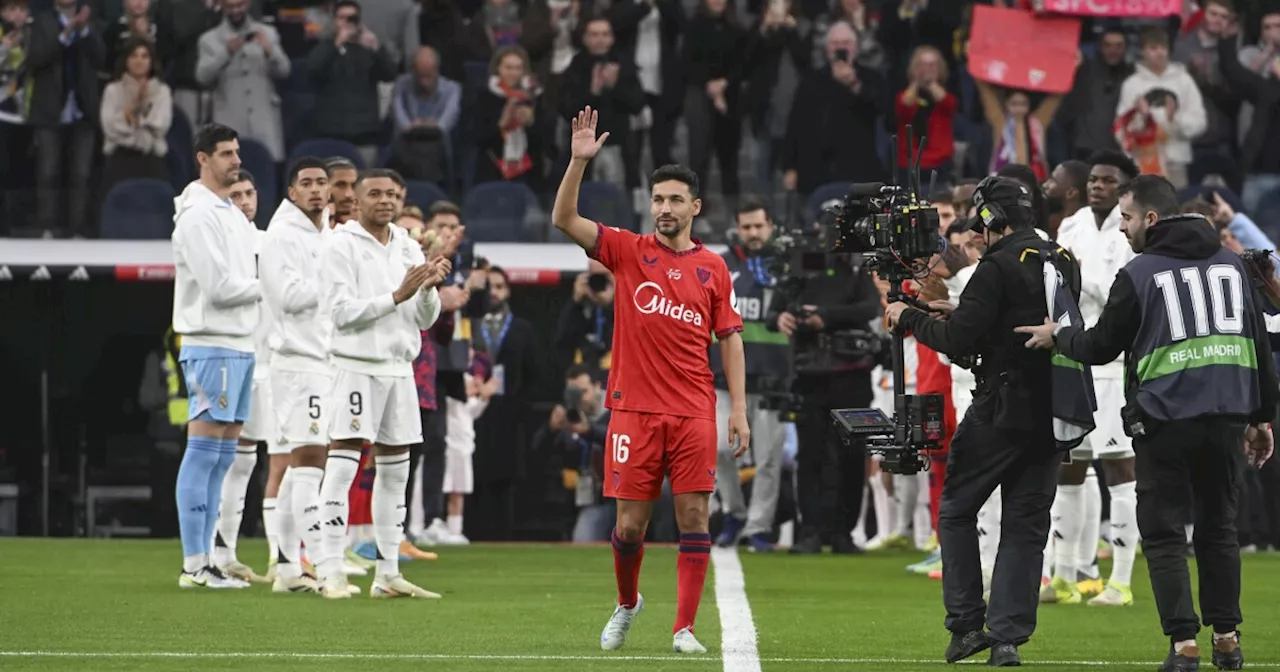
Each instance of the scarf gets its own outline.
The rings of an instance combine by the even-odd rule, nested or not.
[[[1140,114],[1135,106],[1118,118],[1113,125],[1113,132],[1121,148],[1132,157],[1142,173],[1164,175],[1165,167],[1160,148],[1167,138],[1167,134],[1159,126],[1150,113]]]
[[[505,180],[512,180],[532,169],[534,163],[528,153],[528,140],[527,129],[513,116],[506,119],[502,129],[503,147],[501,156],[490,156]],[[528,75],[522,79],[518,88],[507,88],[496,75],[490,77],[489,86],[490,92],[507,101],[526,102],[533,105],[540,91]]]
[[[1043,150],[1045,134],[1044,129],[1034,116],[1028,115],[1025,122],[1025,133],[1027,141],[1027,162],[1040,182],[1046,180],[1049,175],[1046,157]],[[1016,121],[1011,117],[1006,116],[1005,123],[992,156],[990,171],[993,175],[1006,165],[1019,163],[1017,150]]]

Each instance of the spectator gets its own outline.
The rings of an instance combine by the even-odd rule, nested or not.
[[[880,44],[891,46],[892,52],[886,53],[891,90],[902,90],[909,82],[906,76],[909,63],[908,58],[918,46],[931,45],[947,58],[949,72],[957,72],[955,57],[960,52],[956,43],[962,38],[968,26],[968,19],[962,21],[962,12],[972,7],[972,3],[958,2],[951,0],[888,0],[883,5],[877,37]],[[952,82],[943,84],[955,88],[959,83]]]
[[[3,0],[0,4],[0,121],[9,124],[21,124],[25,122],[28,113],[30,81],[26,76],[25,61],[32,20],[26,0]],[[7,137],[11,134],[5,129],[2,133]]]
[[[408,69],[420,43],[418,15],[420,10],[415,0],[377,0],[370,3],[361,11],[363,23],[377,38],[397,68]]]
[[[937,171],[937,185],[942,188],[949,186],[953,169],[954,144],[953,119],[959,107],[958,98],[944,88],[949,77],[946,62],[941,53],[933,46],[926,45],[915,48],[908,70],[909,85],[895,99],[897,146],[897,167],[900,172],[899,183],[905,183],[905,172],[919,153],[922,174],[927,175],[932,171]],[[914,145],[908,147],[906,125],[912,125]],[[918,146],[922,136],[925,143],[922,151]]]
[[[420,43],[435,48],[440,57],[440,70],[442,75],[456,81],[463,82],[466,78],[464,63],[471,58],[470,47],[466,39],[462,39],[469,28],[456,0],[421,0],[418,23]]]
[[[1024,164],[1030,166],[1035,173],[1038,183],[1048,178],[1050,169],[1047,152],[1046,130],[1063,98],[1062,94],[1052,94],[1045,96],[1038,106],[1032,111],[1030,93],[1015,89],[1008,90],[1001,94],[994,85],[980,80],[976,82],[986,120],[993,134],[993,149],[987,170],[993,173],[1010,164]]]
[[[528,51],[527,46],[522,40],[523,25],[521,15],[522,5],[513,0],[485,0],[478,14],[472,18],[469,29],[471,33],[463,38],[469,40],[471,52],[470,58],[476,60],[489,60],[497,50],[506,47],[524,47]]]
[[[886,67],[888,60],[886,51],[879,41],[877,34],[880,29],[880,12],[867,9],[865,0],[833,0],[828,11],[821,13],[814,22],[812,33],[814,37],[811,54],[812,68],[820,67],[826,63],[826,34],[830,27],[836,23],[843,22],[849,25],[854,31],[857,38],[858,49],[855,56],[856,63],[870,69],[879,71]],[[780,3],[771,2],[766,13],[776,11]]]
[[[1134,67],[1126,61],[1127,39],[1125,32],[1118,27],[1106,30],[1100,37],[1097,57],[1085,59],[1077,72],[1072,89],[1063,105],[1063,111],[1056,122],[1065,126],[1071,145],[1072,157],[1084,161],[1095,152],[1102,149],[1119,150],[1113,129],[1121,88],[1124,82],[1134,71]]]
[[[1239,190],[1242,179],[1236,159],[1236,145],[1235,122],[1239,113],[1239,97],[1224,80],[1219,61],[1218,41],[1235,19],[1231,0],[1209,0],[1203,4],[1203,19],[1196,28],[1179,36],[1172,46],[1172,60],[1185,65],[1188,73],[1198,86],[1205,114],[1205,126],[1204,131],[1191,139],[1192,161],[1188,168],[1187,182],[1198,185],[1206,175],[1214,173],[1222,175],[1234,189]]]
[[[710,185],[709,175],[711,156],[713,149],[720,171],[721,191],[728,202],[726,210],[732,212],[739,192],[738,157],[741,144],[741,128],[740,90],[742,81],[742,52],[746,44],[746,34],[728,0],[700,0],[701,4],[688,26],[684,41],[684,60],[688,90],[685,101],[684,114],[688,129],[690,166],[697,174],[701,185]]]
[[[792,101],[799,87],[802,75],[809,71],[809,44],[812,33],[810,22],[798,14],[799,9],[793,0],[770,3],[751,34],[747,68],[745,98],[743,103],[756,145],[756,175],[759,189],[768,197],[773,196],[777,181],[777,165],[781,146],[785,138]]]
[[[221,23],[201,36],[195,79],[204,86],[213,88],[212,121],[236,128],[241,137],[259,141],[269,150],[276,163],[285,159],[284,136],[277,93],[273,79],[284,79],[290,74],[291,63],[281,47],[279,36],[274,27],[257,21],[248,15],[249,0],[225,0],[223,8],[224,17]]]
[[[585,21],[582,36],[583,50],[577,54],[564,74],[564,85],[560,101],[560,114],[568,119],[587,106],[599,113],[597,133],[609,133],[605,145],[590,164],[591,179],[608,182],[617,186],[624,194],[628,190],[624,164],[624,147],[629,139],[632,115],[640,113],[646,104],[645,93],[637,76],[636,66],[629,55],[615,50],[611,23],[601,15]]]
[[[609,14],[615,36],[617,53],[631,57],[637,67],[639,80],[646,99],[646,110],[632,120],[632,127],[636,132],[631,142],[625,144],[627,176],[627,184],[639,189],[643,180],[640,170],[644,134],[647,136],[653,166],[659,166],[674,163],[671,152],[685,94],[683,63],[679,45],[687,20],[681,0],[620,0],[610,5]],[[648,201],[648,192],[642,192],[644,203]]]
[[[402,75],[397,79],[393,95],[395,134],[392,157],[393,165],[409,179],[439,183],[443,181],[450,161],[452,136],[458,124],[462,88],[459,83],[441,76],[439,70],[439,55],[431,46],[421,46],[415,56],[411,72]]]
[[[204,86],[196,79],[196,69],[200,54],[199,44],[202,34],[216,27],[222,20],[220,0],[163,0],[156,5],[157,42],[159,59],[168,71],[168,81],[173,93],[175,106],[179,108],[194,128],[208,121],[207,95],[203,92]]]
[[[603,452],[608,438],[609,410],[604,407],[602,385],[592,374],[592,369],[584,365],[575,365],[566,371],[565,403],[556,405],[552,410],[547,422],[535,432],[532,443],[538,453],[564,456],[561,476],[564,487],[574,493],[574,504],[577,512],[571,538],[574,543],[606,542],[616,521],[616,504],[603,498]]]
[[[318,136],[348,141],[357,147],[365,164],[374,165],[378,152],[378,138],[382,127],[377,84],[394,80],[398,68],[391,54],[370,29],[361,23],[361,4],[354,0],[339,0],[334,7],[334,29],[312,49],[308,57],[309,77],[316,88],[315,125]]]
[[[121,16],[104,30],[104,44],[106,48],[105,63],[103,74],[109,78],[115,78],[119,59],[128,56],[128,51],[125,47],[126,43],[135,38],[142,38],[157,44],[157,28],[150,15],[150,0],[125,0],[122,4],[123,12]],[[157,59],[157,72],[161,71]]]
[[[115,182],[126,179],[145,178],[167,180],[168,176],[164,158],[168,150],[166,138],[172,119],[172,101],[170,88],[158,77],[154,43],[144,37],[134,37],[125,43],[114,80],[104,90],[101,108],[101,120],[104,137],[103,151],[106,156],[102,193],[107,194]]]
[[[862,182],[883,179],[885,171],[877,153],[870,148],[876,147],[876,125],[885,100],[882,80],[871,71],[852,62],[857,51],[857,39],[852,28],[843,23],[836,23],[829,29],[826,37],[828,65],[811,72],[802,82],[796,93],[788,122],[788,131],[783,147],[781,166],[784,171],[784,187],[806,197],[823,184],[835,181]]]
[[[32,86],[28,121],[35,127],[36,167],[38,190],[38,225],[48,237],[54,230],[68,230],[75,237],[87,235],[89,184],[96,142],[100,104],[98,77],[105,55],[103,40],[91,24],[91,10],[86,6],[78,6],[77,0],[56,0],[53,9],[36,16],[29,37],[26,65],[32,79]],[[60,218],[59,207],[65,201],[67,205],[66,217]],[[66,194],[59,191],[59,182],[66,179]]]
[[[556,339],[559,361],[564,364],[586,364],[593,371],[606,371],[611,368],[611,352],[613,332],[613,305],[615,289],[611,273],[598,261],[590,260],[588,271],[578,275],[575,279],[571,301],[564,306],[559,317]]]
[[[1176,187],[1181,188],[1188,185],[1188,166],[1192,160],[1191,140],[1204,132],[1206,122],[1204,105],[1196,83],[1182,64],[1169,62],[1168,34],[1160,28],[1147,28],[1140,33],[1142,60],[1135,67],[1135,72],[1122,84],[1115,130],[1122,149],[1132,156],[1142,172],[1165,175]]]
[[[1245,175],[1241,197],[1245,210],[1255,213],[1265,195],[1280,188],[1280,59],[1270,59],[1269,72],[1260,75],[1244,64],[1243,50],[1238,58],[1235,54],[1235,39],[1226,38],[1218,43],[1219,59],[1226,84],[1252,105],[1252,116],[1242,150],[1241,163]],[[1280,11],[1264,18],[1280,25]]]
[[[1260,40],[1258,44],[1246,46],[1239,50],[1239,62],[1253,72],[1264,77],[1275,79],[1280,79],[1275,70],[1275,64],[1280,61],[1280,6],[1273,6],[1263,10],[1261,18]],[[1225,40],[1233,44],[1235,40]]]
[[[561,76],[569,66],[578,51],[578,29],[580,18],[581,0],[536,0],[531,3],[525,24],[536,23],[544,32],[547,43],[540,46],[541,57],[534,57],[531,49],[534,76],[547,86],[545,96],[551,109],[558,109],[558,93]]]
[[[481,182],[502,180],[523,182],[536,190],[543,186],[546,150],[546,123],[541,121],[537,110],[542,90],[540,86],[529,74],[529,61],[526,52],[518,46],[504,46],[495,51],[490,64],[488,86],[479,94],[475,109],[476,143],[483,155],[476,170],[476,180]]]

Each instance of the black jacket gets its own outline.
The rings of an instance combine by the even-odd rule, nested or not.
[[[560,117],[571,118],[588,105],[599,114],[598,133],[608,132],[607,145],[621,145],[629,135],[631,116],[639,113],[646,105],[646,98],[638,77],[634,60],[624,52],[615,50],[609,54],[597,57],[584,50],[577,54],[562,75],[563,83],[558,104]],[[616,63],[620,69],[614,87],[603,88],[597,95],[592,93],[591,84],[595,68],[598,63]]]
[[[1234,40],[1220,40],[1218,46],[1223,77],[1234,91],[1254,106],[1252,121],[1246,138],[1241,148],[1242,163],[1241,168],[1246,172],[1275,172],[1280,170],[1280,159],[1274,158],[1278,148],[1275,142],[1280,136],[1280,81],[1264,77],[1244,67],[1240,62]]]
[[[681,2],[677,0],[657,0],[653,3],[660,14],[659,28],[661,47],[660,61],[662,86],[661,99],[661,109],[652,110],[656,117],[670,117],[678,113],[683,104],[684,88],[682,55],[679,46],[687,21]],[[607,12],[615,34],[615,50],[619,53],[634,55],[638,38],[639,23],[649,14],[651,4],[645,0],[623,0],[612,3]]]
[[[1055,338],[1057,346],[1067,357],[1086,364],[1101,364],[1112,361],[1122,353],[1129,351],[1137,336],[1141,323],[1142,309],[1133,279],[1126,268],[1119,272],[1111,288],[1107,303],[1095,326],[1088,330],[1077,327],[1063,327]],[[1205,259],[1222,249],[1219,238],[1213,227],[1201,218],[1195,217],[1160,222],[1148,229],[1145,253],[1184,259]],[[1254,337],[1261,407],[1249,420],[1254,423],[1270,422],[1275,416],[1280,397],[1280,385],[1272,359],[1268,334],[1262,327]],[[1125,357],[1125,384],[1126,406],[1133,405],[1138,383],[1136,358]],[[1265,325],[1262,307],[1268,303],[1255,293],[1256,324]]]
[[[33,126],[42,127],[61,126],[67,90],[74,90],[83,120],[97,127],[100,114],[100,95],[98,73],[103,68],[106,48],[97,27],[91,23],[86,37],[77,35],[70,50],[59,39],[62,28],[58,15],[54,10],[37,14],[31,26],[28,39],[25,65],[32,79],[32,88],[28,121]],[[64,58],[76,58],[75,82],[65,82]]]
[[[394,81],[398,73],[396,64],[390,52],[381,44],[375,53],[354,41],[343,45],[341,49],[335,45],[333,35],[325,35],[310,53],[307,61],[308,75],[316,90],[315,108],[315,127],[319,136],[346,140],[358,145],[375,144],[382,126],[379,103],[377,83]]]
[[[780,159],[782,171],[795,170],[797,174],[797,191],[806,196],[825,183],[836,181],[861,182],[879,181],[886,173],[876,151],[876,125],[885,108],[884,84],[875,73],[860,66],[855,66],[861,86],[858,92],[836,81],[827,67],[808,72],[796,92]]]

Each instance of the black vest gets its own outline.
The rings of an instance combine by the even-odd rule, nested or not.
[[[1223,248],[1206,259],[1182,259],[1152,254],[1140,254],[1125,267],[1133,282],[1141,311],[1140,327],[1128,356],[1137,392],[1132,398],[1147,415],[1162,421],[1183,420],[1208,415],[1250,415],[1260,406],[1255,339],[1257,330],[1255,307],[1249,277],[1238,256]]]
[[[769,330],[768,318],[775,291],[769,269],[770,259],[764,256],[740,257],[735,247],[722,255],[729,270],[737,300],[736,307],[743,320],[742,338],[744,343],[746,370],[749,390],[753,378],[768,376],[781,378],[788,375],[790,348],[788,338],[780,332]],[[718,345],[713,345],[709,354],[710,362],[719,389],[727,389]]]

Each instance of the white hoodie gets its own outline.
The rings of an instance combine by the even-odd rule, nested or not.
[[[1095,326],[1107,302],[1110,290],[1118,273],[1135,256],[1124,233],[1120,230],[1121,216],[1119,206],[1113,208],[1099,229],[1092,209],[1086,206],[1061,222],[1057,242],[1074,256],[1079,266],[1081,278],[1081,293],[1079,307],[1087,329]],[[1123,379],[1123,355],[1107,365],[1093,367],[1093,376],[1097,379]]]
[[[470,396],[464,401],[445,396],[447,410],[446,434],[445,441],[448,450],[469,455],[473,455],[475,451],[475,441],[476,435],[474,423],[483,413],[487,407],[489,402],[478,396]],[[474,378],[469,374],[464,374],[464,381],[468,383]]]
[[[408,270],[426,262],[420,247],[400,226],[390,226],[388,244],[383,246],[356,221],[349,221],[334,229],[324,252],[321,274],[325,296],[334,328],[330,348],[335,368],[377,376],[412,377],[412,363],[422,348],[420,331],[428,329],[437,320],[441,309],[438,294],[434,287],[397,306],[393,297]]]
[[[320,229],[292,202],[285,200],[280,204],[267,229],[259,262],[264,302],[269,309],[275,323],[270,340],[273,367],[280,370],[299,371],[326,374],[330,372],[329,347],[332,325],[322,300],[321,264],[326,242],[331,236],[327,235],[327,220]]]
[[[1177,96],[1177,109],[1170,121],[1163,106],[1152,108],[1153,117],[1158,125],[1168,133],[1169,137],[1163,148],[1164,156],[1170,161],[1181,164],[1189,164],[1192,160],[1191,141],[1204,132],[1207,126],[1207,119],[1203,99],[1196,83],[1181,63],[1170,62],[1162,73],[1157,75],[1141,63],[1136,64],[1134,73],[1125,80],[1122,85],[1116,112],[1117,119],[1132,109],[1140,97],[1155,89],[1165,89]]]
[[[265,301],[265,283],[259,271],[260,289],[264,293],[263,300],[258,303],[259,315],[259,321],[254,333],[255,361],[253,380],[258,381],[264,381],[269,380],[272,355],[269,345],[269,339],[275,327],[275,321]],[[255,253],[260,267],[266,232],[255,228]]]
[[[175,226],[172,237],[175,271],[173,326],[176,333],[181,334],[185,345],[224,348],[247,353],[255,352],[253,337],[258,324],[260,291],[256,276],[255,249],[257,230],[233,204],[220,198],[198,181],[193,181],[175,200]]]

